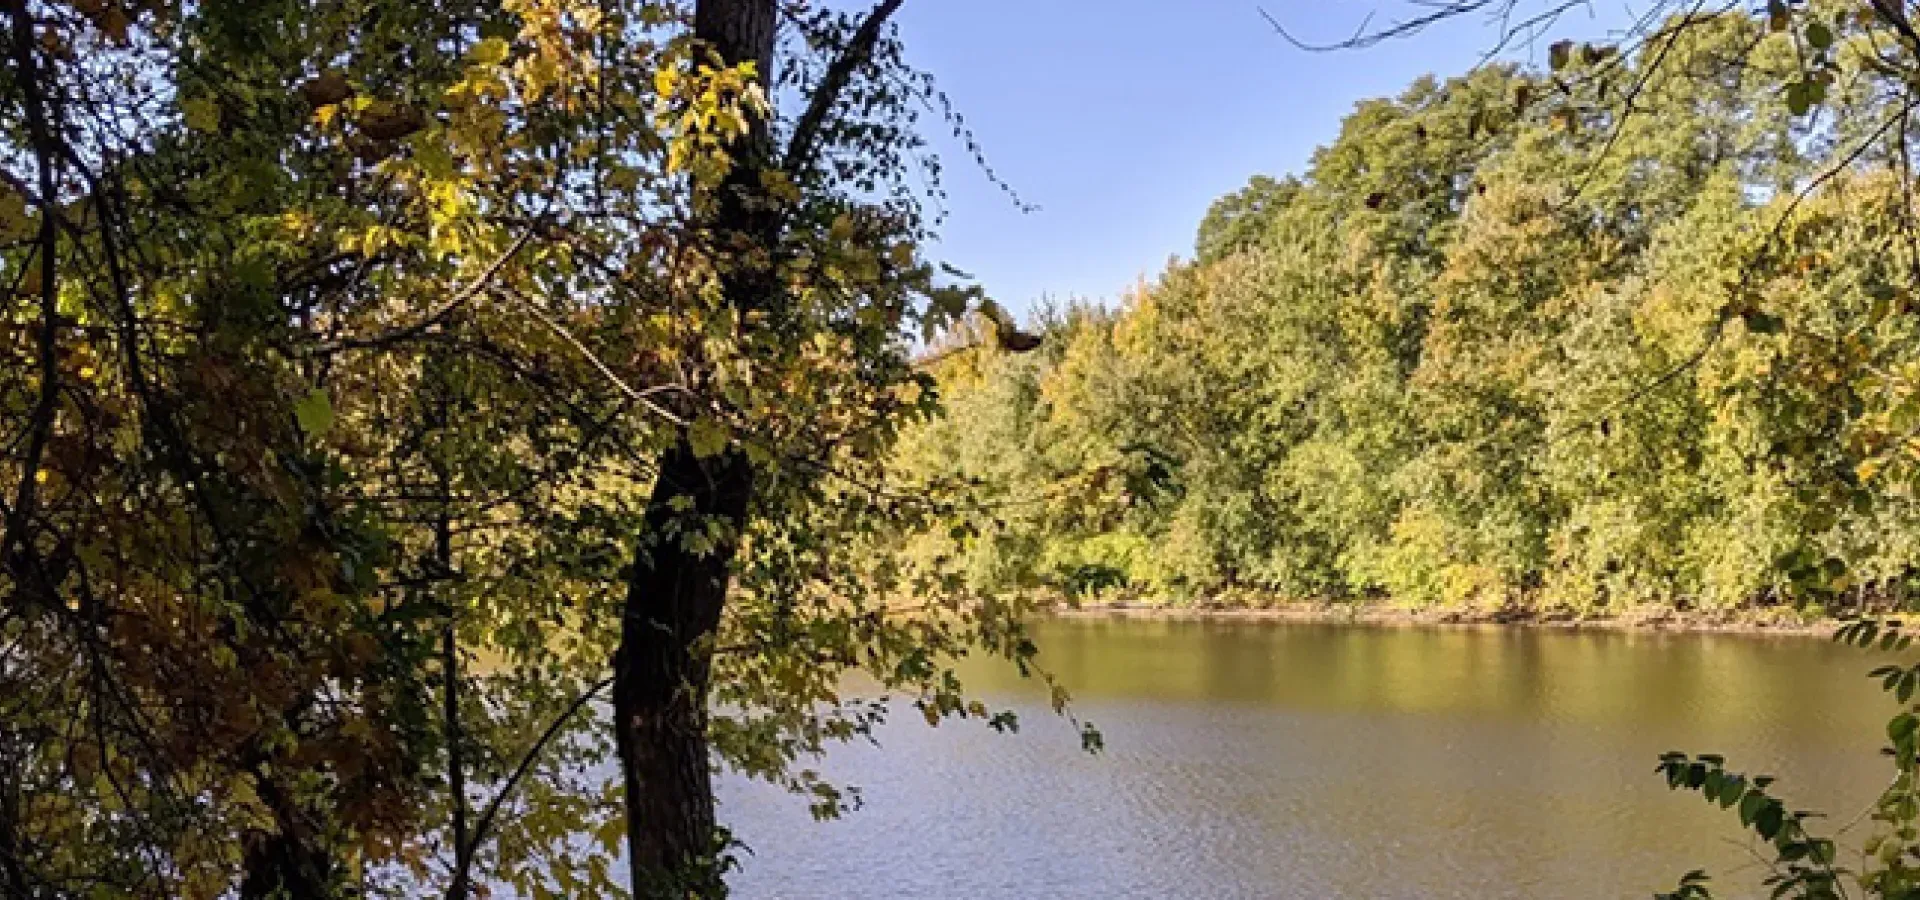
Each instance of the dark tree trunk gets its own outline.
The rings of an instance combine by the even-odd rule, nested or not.
[[[658,474],[636,552],[614,665],[614,724],[626,791],[629,860],[635,897],[713,897],[725,894],[718,857],[724,851],[715,819],[707,727],[713,639],[722,617],[739,536],[746,523],[756,480],[752,463],[735,448],[701,459],[684,434],[658,459]],[[779,288],[768,263],[780,238],[780,214],[767,201],[761,173],[776,164],[769,122],[757,119],[726,150],[735,163],[703,222],[726,303],[736,309],[779,312]],[[763,85],[772,81],[777,13],[776,0],[697,0],[694,35],[729,65],[754,64]],[[725,537],[715,546],[689,550],[681,539],[681,526],[703,528],[717,522]]]
[[[710,897],[725,894],[717,857],[721,849],[712,796],[707,721],[712,641],[722,615],[739,534],[745,523],[755,478],[750,461],[735,448],[701,459],[684,435],[658,459],[658,473],[636,552],[614,665],[614,705],[616,741],[623,772],[628,819],[628,849],[634,896],[642,898]],[[770,123],[757,120],[727,150],[735,162],[707,221],[726,302],[741,309],[764,308],[774,301],[775,288],[756,249],[772,247],[779,225],[762,202],[761,171],[772,160]],[[730,65],[753,63],[763,83],[771,83],[777,10],[775,0],[698,0],[695,16],[695,35]],[[709,521],[722,525],[725,536],[717,546],[688,550],[679,530],[682,524],[704,528]]]
[[[331,894],[331,880],[328,874],[329,862],[324,855],[304,845],[302,841],[288,835],[257,832],[247,840],[243,856],[244,873],[240,890],[242,900],[324,900]]]
[[[11,734],[0,735],[0,896],[15,897],[31,897],[26,863],[23,857],[25,849],[20,840],[22,794],[17,773],[22,770]]]
[[[243,850],[243,874],[239,893],[241,900],[320,900],[334,896],[336,884],[334,861],[318,840],[312,838],[295,803],[281,784],[271,777],[256,772],[255,789],[267,807],[273,811],[278,828],[275,832],[254,831],[245,838]]]
[[[663,455],[631,581],[615,669],[616,738],[625,781],[629,856],[635,897],[710,897],[724,893],[716,858],[719,853],[706,729],[712,640],[723,610],[735,545],[732,539],[702,554],[686,550],[676,526],[719,520],[734,534],[745,520],[752,487],[752,467],[743,455],[730,451],[702,461],[684,439]]]

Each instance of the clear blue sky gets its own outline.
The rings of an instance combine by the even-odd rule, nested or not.
[[[1022,312],[1042,295],[1114,299],[1141,277],[1159,271],[1171,255],[1190,255],[1195,228],[1212,200],[1258,175],[1301,171],[1313,149],[1334,137],[1340,120],[1359,99],[1395,94],[1418,75],[1463,73],[1490,47],[1495,31],[1481,16],[1364,50],[1314,54],[1295,49],[1274,33],[1259,12],[1260,4],[1303,40],[1334,40],[1352,33],[1371,9],[1382,23],[1410,9],[1400,0],[908,0],[898,18],[912,60],[934,73],[979,137],[995,170],[1043,211],[1022,215],[961,153],[945,152],[951,217],[944,233],[942,257],[978,277],[991,296]],[[1557,36],[1598,38],[1625,22],[1619,0],[1594,0],[1595,12],[1575,11],[1554,30]],[[1543,61],[1547,40],[1506,54]]]

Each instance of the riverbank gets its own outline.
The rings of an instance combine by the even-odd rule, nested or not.
[[[1727,610],[1684,610],[1662,606],[1642,606],[1616,615],[1582,614],[1572,610],[1511,607],[1493,609],[1459,608],[1414,609],[1382,603],[1292,603],[1255,607],[1216,604],[1176,605],[1113,602],[1096,604],[1055,604],[1049,613],[1060,618],[1139,618],[1148,619],[1277,622],[1300,624],[1336,624],[1378,627],[1509,627],[1546,629],[1805,636],[1830,637],[1841,622],[1780,607]]]

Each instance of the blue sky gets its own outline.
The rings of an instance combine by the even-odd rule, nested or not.
[[[1421,73],[1456,74],[1472,66],[1495,35],[1487,19],[1475,17],[1365,50],[1315,54],[1295,49],[1275,34],[1259,13],[1260,5],[1304,40],[1332,40],[1351,34],[1372,9],[1381,23],[1410,8],[1401,0],[908,0],[898,18],[912,60],[934,73],[977,135],[996,171],[1042,211],[1023,215],[961,153],[945,152],[951,217],[944,231],[942,258],[977,276],[991,295],[1012,309],[1025,310],[1040,296],[1114,299],[1141,277],[1159,271],[1171,255],[1191,253],[1193,233],[1210,202],[1255,175],[1301,171],[1313,149],[1334,137],[1340,120],[1358,100],[1397,93]],[[1554,30],[1557,36],[1600,37],[1624,21],[1621,2],[1595,0],[1593,12],[1575,11]],[[1532,47],[1520,45],[1507,55],[1544,61],[1547,39]]]

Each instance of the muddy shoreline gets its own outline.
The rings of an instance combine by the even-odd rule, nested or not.
[[[1261,607],[1214,605],[1177,606],[1128,603],[1078,605],[1056,604],[1047,610],[1052,617],[1072,619],[1120,618],[1177,621],[1229,621],[1353,625],[1373,627],[1466,627],[1637,632],[1766,635],[1829,638],[1841,622],[1827,618],[1808,618],[1792,610],[1778,608],[1707,611],[1643,608],[1616,615],[1584,615],[1565,610],[1542,610],[1525,608],[1481,609],[1411,609],[1384,604],[1298,603]]]

